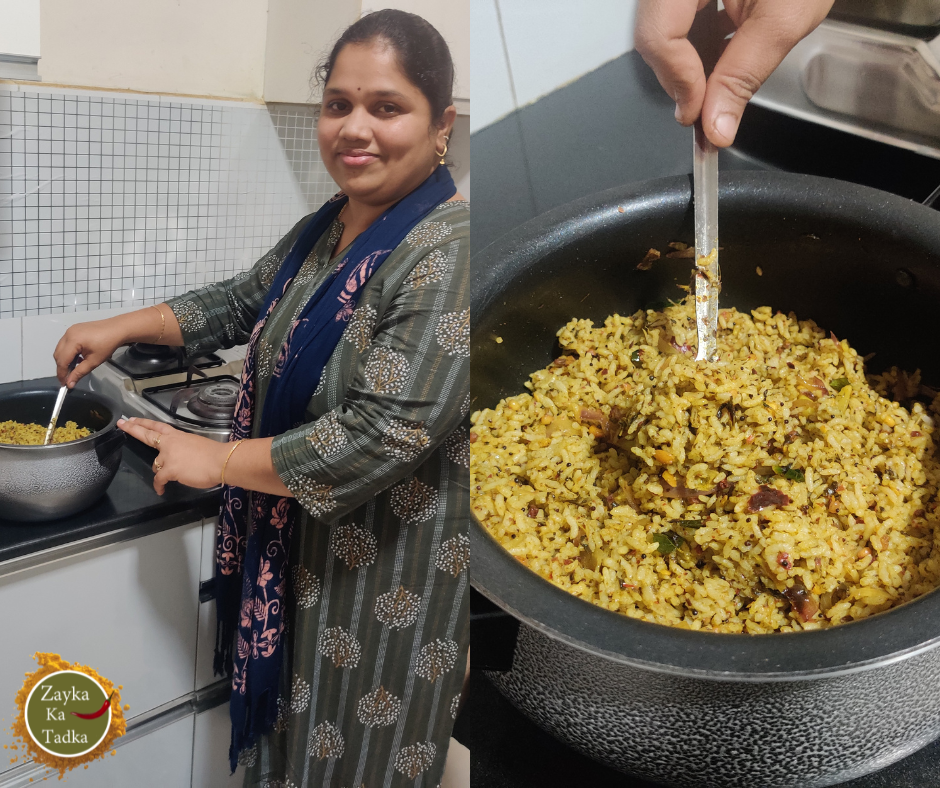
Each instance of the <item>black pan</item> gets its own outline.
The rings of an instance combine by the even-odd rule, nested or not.
[[[592,606],[555,587],[513,560],[474,519],[471,523],[473,587],[523,622],[512,671],[493,680],[531,718],[579,749],[624,770],[678,785],[826,785],[884,766],[940,735],[940,597],[935,592],[882,615],[823,631],[754,636],[685,631],[641,622]],[[940,213],[905,199],[848,183],[800,175],[742,172],[722,180],[719,211],[723,305],[746,309],[764,305],[812,319],[865,354],[874,353],[869,370],[892,365],[923,371],[926,383],[940,384],[940,359],[934,347],[940,303]],[[521,392],[527,376],[557,355],[555,331],[573,317],[602,320],[614,311],[624,314],[685,296],[677,285],[690,283],[691,260],[660,259],[648,272],[635,269],[650,247],[666,251],[668,241],[694,242],[690,179],[672,178],[606,191],[536,218],[473,257],[472,410],[494,405],[500,398]],[[805,744],[808,720],[817,756],[794,760],[790,755]],[[586,699],[585,675],[610,692]],[[882,691],[896,682],[899,701],[888,710]],[[815,698],[828,708],[821,716],[806,708],[805,698]],[[670,757],[655,757],[668,739]]]

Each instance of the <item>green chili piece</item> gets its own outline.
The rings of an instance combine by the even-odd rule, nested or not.
[[[776,474],[780,475],[789,480],[802,483],[806,480],[803,472],[790,466],[783,466],[773,465],[773,469]]]

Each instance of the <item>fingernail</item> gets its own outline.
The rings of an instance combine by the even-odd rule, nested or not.
[[[675,109],[675,119],[680,122],[681,122],[682,116],[681,108],[679,104],[677,102]]]
[[[119,426],[125,423],[125,419],[122,418],[117,421],[117,425]]]
[[[730,142],[734,139],[738,125],[737,117],[729,113],[723,113],[718,116],[715,121],[714,126],[715,131],[721,136]]]

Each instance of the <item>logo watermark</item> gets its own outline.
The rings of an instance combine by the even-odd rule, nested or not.
[[[26,675],[26,679],[16,698],[18,714],[13,726],[13,734],[21,740],[26,753],[11,760],[13,764],[22,758],[57,769],[62,774],[67,770],[103,757],[112,746],[115,739],[125,733],[126,727],[120,697],[121,686],[116,686],[91,668],[62,660],[58,654],[36,653],[35,658],[40,665],[36,671]]]

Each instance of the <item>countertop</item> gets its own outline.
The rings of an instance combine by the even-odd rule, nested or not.
[[[0,576],[32,566],[109,543],[134,538],[217,514],[219,505],[219,490],[198,490],[174,483],[169,484],[163,497],[156,494],[152,486],[153,474],[150,467],[157,452],[129,437],[124,447],[121,465],[106,494],[90,508],[68,518],[42,523],[23,523],[0,519]],[[0,393],[32,388],[58,389],[58,382],[52,377],[0,385]]]
[[[692,131],[679,126],[673,118],[674,106],[636,52],[630,52],[471,136],[475,201],[470,245],[473,254],[524,222],[556,206],[625,183],[691,173]],[[720,153],[720,169],[776,169],[832,177],[880,188],[921,202],[940,182],[940,161],[784,116],[752,105],[745,113],[735,146]],[[609,788],[652,788],[652,784],[611,770],[561,744],[532,723],[499,694],[480,671],[472,671],[469,696],[457,722],[455,737],[471,749],[472,785],[481,788],[569,788],[588,785]],[[940,740],[892,766],[835,788],[940,788]]]

